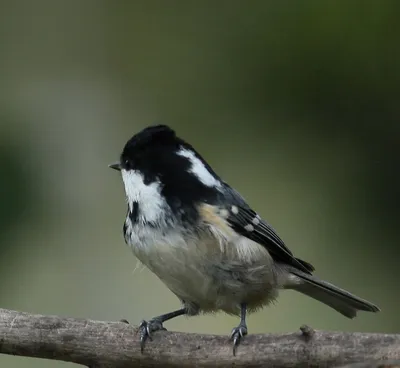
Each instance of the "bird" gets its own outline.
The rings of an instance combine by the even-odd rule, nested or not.
[[[317,277],[311,264],[296,257],[273,228],[256,212],[236,190],[223,180],[196,150],[167,125],[151,125],[140,131],[127,141],[117,162],[108,166],[120,172],[124,186],[128,210],[122,227],[125,241],[139,261],[158,277],[180,301],[181,308],[141,322],[139,326],[140,345],[142,353],[148,339],[158,330],[164,330],[164,322],[183,315],[190,316],[221,311],[240,318],[239,324],[232,330],[230,337],[234,356],[240,343],[248,333],[246,315],[269,305],[277,299],[280,290],[291,289],[322,302],[348,318],[356,317],[357,311],[379,312],[379,307],[372,303]]]

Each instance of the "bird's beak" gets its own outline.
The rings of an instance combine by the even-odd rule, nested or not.
[[[118,162],[108,165],[110,169],[111,168],[114,169],[118,171],[121,171],[121,167],[120,162]]]

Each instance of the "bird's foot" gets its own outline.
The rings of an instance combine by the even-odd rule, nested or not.
[[[240,325],[232,330],[231,337],[230,337],[233,342],[233,354],[235,357],[237,347],[238,347],[241,341],[247,334],[248,333],[246,325],[240,324]]]
[[[162,330],[166,330],[163,326],[162,321],[156,318],[154,318],[148,321],[143,320],[139,326],[139,331],[141,348],[141,352],[143,353],[146,341],[148,339],[152,340],[151,334],[156,331]]]

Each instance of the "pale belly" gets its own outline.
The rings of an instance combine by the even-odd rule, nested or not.
[[[222,310],[230,314],[239,314],[241,303],[247,303],[249,311],[255,310],[272,301],[276,298],[280,282],[280,278],[269,254],[262,246],[241,237],[232,242],[222,244],[210,238],[208,242],[199,243],[197,239],[177,239],[167,244],[162,241],[142,243],[129,244],[138,259],[160,278],[163,283],[188,307],[192,314]]]

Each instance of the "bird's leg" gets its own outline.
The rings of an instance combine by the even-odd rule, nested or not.
[[[248,331],[247,332],[246,316],[247,306],[244,302],[241,305],[241,319],[238,327],[234,328],[232,331],[231,335],[231,339],[233,342],[233,355],[235,355],[237,346],[239,345],[242,338],[247,335]]]
[[[181,309],[168,313],[158,316],[153,318],[148,321],[143,320],[139,326],[139,330],[141,347],[141,352],[143,353],[144,348],[146,341],[149,338],[151,341],[151,333],[160,330],[167,330],[163,326],[163,322],[171,319],[181,315],[187,314],[187,308],[181,308]]]

